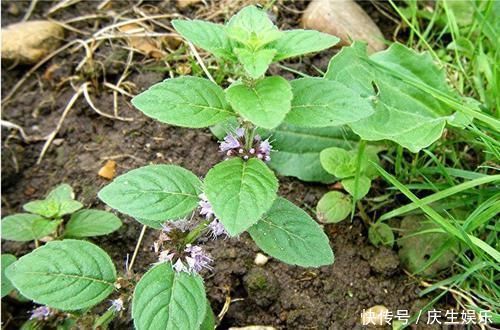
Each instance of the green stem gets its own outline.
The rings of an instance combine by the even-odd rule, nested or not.
[[[245,147],[248,151],[249,150],[252,148],[254,136],[255,134],[255,129],[253,125],[249,122],[245,122],[243,123],[243,127],[245,130]]]
[[[355,177],[353,199],[351,217],[351,221],[354,217],[354,216],[356,205],[358,189],[359,179],[361,172],[361,168],[362,158],[365,148],[366,144],[366,140],[360,140],[358,147],[357,159],[356,164],[356,168]]]
[[[185,237],[184,241],[184,245],[190,244],[197,240],[201,235],[206,228],[210,223],[213,220],[207,219],[199,224]]]

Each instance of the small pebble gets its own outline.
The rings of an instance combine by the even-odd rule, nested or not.
[[[265,265],[269,260],[269,257],[261,253],[257,253],[255,257],[254,262],[256,265],[261,266]]]

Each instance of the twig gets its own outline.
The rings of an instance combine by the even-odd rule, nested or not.
[[[61,9],[71,6],[83,0],[63,0],[61,1],[51,8],[49,10],[47,14],[48,15],[50,15]]]
[[[216,83],[212,76],[211,75],[208,71],[199,54],[194,46],[191,42],[188,42],[188,44],[191,50],[197,61],[208,78],[208,79],[214,83]]]
[[[115,119],[123,121],[133,121],[133,118],[127,118],[118,116],[110,115],[106,113],[103,112],[96,107],[92,101],[89,94],[88,89],[89,82],[85,82],[82,86],[83,93],[86,100],[89,105],[94,111],[100,115],[111,119]]]
[[[24,22],[28,20],[32,14],[35,8],[38,1],[39,0],[32,0],[30,3],[29,7],[25,15],[22,20],[22,22]]]
[[[130,263],[128,267],[127,272],[130,273],[132,269],[134,263],[144,236],[147,226],[145,225],[143,225],[142,229],[135,247],[133,255]]]
[[[31,137],[27,135],[22,127],[18,125],[8,121],[4,120],[0,120],[1,127],[2,126],[10,129],[14,129],[18,130],[24,142],[30,142],[44,140],[47,138],[45,137]]]
[[[77,90],[77,91],[72,97],[64,110],[62,115],[59,120],[56,127],[53,132],[49,134],[36,163],[38,165],[40,164],[46,152],[50,146],[52,142],[62,126],[64,120],[76,101],[83,92],[83,88],[81,88]]]
[[[119,88],[119,87],[108,82],[104,82],[104,86],[105,86],[123,95],[130,97],[134,97],[135,96],[126,91],[122,88]]]

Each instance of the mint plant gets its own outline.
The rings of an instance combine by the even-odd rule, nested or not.
[[[43,305],[34,309],[30,319],[26,322],[25,327],[38,327],[38,324],[49,324],[54,328],[65,325],[74,319],[59,311],[73,311],[90,307],[104,300],[113,290],[116,279],[116,271],[110,257],[100,248],[91,243],[68,238],[84,238],[110,234],[121,226],[121,220],[110,212],[91,209],[82,209],[83,204],[75,200],[72,188],[66,184],[61,184],[48,193],[46,199],[29,202],[23,206],[25,211],[30,212],[11,215],[1,219],[1,234],[3,239],[25,242],[35,241],[37,246],[40,241],[49,242],[17,260],[15,256],[2,253],[2,298],[15,290],[17,299],[28,299]]]
[[[154,322],[155,327],[197,329],[212,314],[206,298],[200,273],[211,268],[212,259],[197,242],[202,235],[235,237],[247,231],[258,246],[266,253],[284,262],[305,267],[317,267],[333,263],[333,256],[328,239],[318,224],[305,212],[290,202],[277,196],[278,180],[267,164],[272,158],[273,144],[268,132],[286,122],[303,123],[318,126],[320,121],[334,122],[343,124],[366,116],[372,113],[369,99],[358,101],[359,111],[348,113],[342,111],[353,92],[336,83],[317,78],[305,78],[290,82],[278,76],[265,76],[268,66],[273,62],[331,47],[338,42],[338,38],[315,31],[296,30],[281,32],[271,21],[265,12],[252,5],[243,9],[225,25],[215,24],[197,20],[191,21],[175,20],[171,23],[180,34],[195,45],[234,65],[235,82],[225,89],[207,79],[187,76],[169,79],[155,85],[133,99],[132,104],[146,115],[166,124],[194,128],[203,128],[217,125],[226,129],[218,151],[225,160],[211,168],[202,181],[194,173],[175,165],[150,165],[132,170],[118,177],[99,192],[99,196],[106,204],[146,225],[161,230],[153,248],[158,257],[158,263],[145,274],[136,286],[132,301],[132,315],[136,329],[150,329]],[[338,97],[326,92],[332,86],[340,89]],[[303,116],[302,109],[310,110],[311,116]],[[197,208],[202,220],[192,215]]]
[[[96,236],[108,234],[118,229],[121,225],[121,220],[112,213],[100,210],[87,209],[81,210],[84,205],[75,200],[72,188],[66,184],[61,184],[48,193],[45,199],[32,201],[24,205],[23,209],[29,213],[20,213],[4,217],[1,222],[1,236],[3,239],[16,241],[33,241],[58,239],[70,237],[75,238],[79,238]]]

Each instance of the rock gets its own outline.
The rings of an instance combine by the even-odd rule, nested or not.
[[[182,9],[187,7],[193,4],[196,4],[202,1],[203,0],[177,0],[176,3],[177,7]]]
[[[362,40],[368,42],[368,51],[371,53],[385,49],[384,38],[380,30],[377,26],[361,7],[352,0],[313,0],[308,6],[305,11],[302,18],[302,26],[307,29],[313,29],[337,36],[342,39],[340,45],[350,45],[351,41]]]
[[[280,290],[280,286],[278,281],[274,274],[262,268],[258,267],[254,267],[246,274],[243,280],[244,282],[244,286],[248,294],[250,299],[255,302],[258,306],[262,307],[266,307],[276,301],[279,295]]]
[[[363,326],[371,325],[380,326],[387,324],[386,322],[386,318],[388,318],[388,313],[389,311],[385,306],[377,305],[363,311],[361,315],[361,321]]]
[[[1,55],[2,59],[9,60],[24,64],[31,64],[36,63],[52,52],[57,49],[64,36],[64,29],[59,25],[53,22],[40,20],[38,21],[31,21],[12,24],[6,27],[1,29],[1,48],[2,46]]]
[[[259,266],[263,266],[264,265],[268,262],[269,259],[270,258],[265,255],[261,253],[257,253],[254,260],[254,263]]]
[[[382,247],[372,256],[368,260],[370,266],[373,271],[384,275],[389,276],[393,275],[398,269],[399,263],[399,258],[396,252],[389,248]]]

